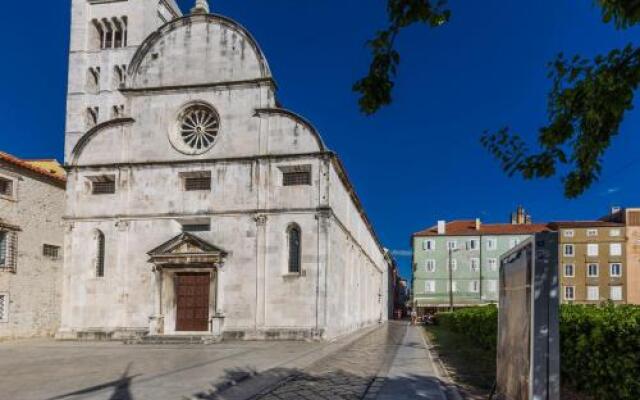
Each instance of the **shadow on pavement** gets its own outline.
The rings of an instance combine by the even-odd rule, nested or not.
[[[104,390],[113,387],[114,391],[109,400],[134,400],[134,399],[130,391],[131,382],[137,375],[129,376],[129,372],[132,364],[130,363],[120,378],[114,381],[103,383],[105,384],[96,385],[76,391],[47,399],[48,400],[60,400],[76,396],[85,395]]]
[[[315,374],[309,373],[296,369],[276,368],[254,376],[237,385],[212,385],[212,390],[193,394],[192,398],[202,400],[275,400],[295,399],[340,400],[358,400],[364,398],[399,399],[447,400],[444,396],[445,384],[436,378],[427,378],[415,375],[393,379],[384,379],[373,376],[364,376],[339,370],[334,372]],[[228,371],[228,378],[232,379],[240,374],[248,375],[255,372],[249,369]]]

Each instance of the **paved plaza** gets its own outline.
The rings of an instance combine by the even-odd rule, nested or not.
[[[231,342],[208,346],[125,345],[118,343],[90,343],[39,341],[21,341],[0,343],[0,387],[4,398],[14,400],[146,400],[223,399],[227,400],[342,399],[402,398],[386,397],[390,392],[415,398],[445,400],[440,384],[424,346],[418,329],[393,322],[376,328],[361,331],[332,343],[302,342]],[[236,387],[226,387],[230,379],[242,380]],[[412,374],[406,374],[408,365]]]

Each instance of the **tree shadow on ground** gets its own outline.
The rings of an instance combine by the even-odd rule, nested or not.
[[[432,399],[437,400],[441,399],[441,391],[447,389],[447,384],[434,377],[427,377],[414,375],[391,379],[365,375],[359,375],[339,370],[326,373],[308,373],[298,369],[276,368],[257,374],[251,369],[237,369],[228,371],[228,375],[219,382],[243,375],[253,374],[250,379],[246,378],[242,381],[234,384],[213,383],[210,390],[193,394],[191,398],[202,400],[238,400],[242,399],[261,400],[299,399],[334,400],[359,400],[365,397],[375,396],[379,399],[390,400],[414,399],[419,398],[427,400]]]
[[[113,388],[113,393],[109,398],[109,400],[134,400],[134,399],[130,391],[131,382],[137,375],[129,376],[129,373],[132,363],[129,363],[121,377],[119,379],[101,384],[89,387],[76,391],[49,398],[46,400],[62,400],[66,398],[91,394],[111,388]]]

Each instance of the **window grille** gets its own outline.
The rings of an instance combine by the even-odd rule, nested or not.
[[[293,273],[295,274],[301,272],[301,236],[300,227],[294,226],[289,229],[288,235],[289,247],[289,273]]]
[[[303,171],[299,172],[283,172],[283,185],[286,186],[311,185],[311,173],[308,171]]]
[[[96,243],[97,247],[96,256],[96,277],[104,277],[105,271],[105,237],[102,232],[98,231]]]
[[[210,224],[186,224],[184,225],[183,226],[183,231],[186,232],[207,232],[211,230]]]
[[[0,178],[0,195],[8,196],[12,196],[13,194],[13,181],[8,179]]]
[[[185,191],[206,191],[211,190],[211,177],[189,177],[185,179]]]
[[[8,241],[8,233],[6,232],[0,231],[0,268],[5,267],[7,267]]]
[[[60,248],[61,247],[52,245],[44,244],[43,247],[43,255],[50,258],[55,259],[59,259],[59,254]]]
[[[0,231],[0,269],[7,269],[11,270],[15,272],[17,265],[17,255],[18,257],[17,249],[18,237],[16,232],[6,231]]]
[[[7,322],[8,320],[8,295],[4,294],[0,294],[0,322]]]
[[[92,182],[92,194],[96,195],[109,194],[114,194],[115,192],[115,181],[94,181],[96,182]]]

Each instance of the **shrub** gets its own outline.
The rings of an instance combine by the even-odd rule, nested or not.
[[[467,336],[480,346],[486,349],[495,351],[497,342],[497,318],[498,312],[496,306],[488,306],[486,307],[481,307],[462,309],[454,312],[438,314],[438,322],[454,332]]]
[[[632,306],[615,306],[610,304],[600,307],[576,305],[561,305],[560,317],[561,357],[561,370],[563,382],[583,393],[600,400],[640,400],[640,307]],[[467,336],[480,346],[488,350],[495,351],[497,340],[497,309],[493,306],[457,310],[452,313],[442,313],[438,315],[438,322],[453,331]]]

